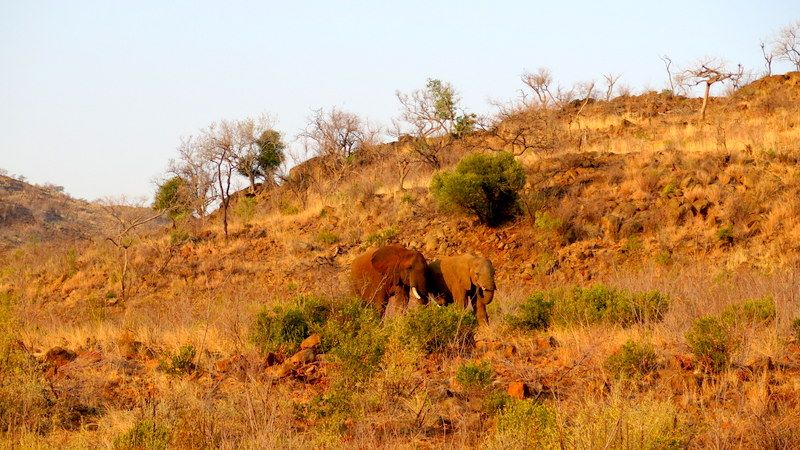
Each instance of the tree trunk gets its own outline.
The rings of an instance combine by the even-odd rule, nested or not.
[[[121,289],[120,296],[123,303],[126,299],[126,280],[128,264],[128,247],[123,247],[123,264],[120,283],[121,283]]]
[[[252,171],[247,175],[249,176],[250,188],[250,193],[254,193],[255,191],[255,175],[253,171]]]
[[[228,237],[228,211],[229,199],[225,199],[223,202],[223,223],[224,235],[227,240]]]
[[[709,96],[711,83],[706,83],[703,101],[701,109],[701,120],[705,120],[706,110]]]

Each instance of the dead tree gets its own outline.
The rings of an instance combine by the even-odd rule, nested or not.
[[[129,250],[136,240],[136,236],[132,235],[136,229],[161,217],[165,213],[161,211],[155,213],[144,207],[143,202],[137,203],[131,202],[123,197],[119,199],[105,199],[99,203],[114,224],[114,230],[112,234],[105,237],[120,251],[120,299],[124,302],[127,298],[128,290]]]
[[[606,85],[605,101],[609,101],[612,98],[614,90],[614,86],[621,77],[621,74],[615,74],[609,73],[611,74],[604,74],[603,77],[605,81]]]
[[[686,81],[694,86],[704,85],[704,91],[703,100],[700,112],[701,120],[705,120],[706,111],[711,88],[715,84],[729,81],[737,85],[740,81],[744,73],[743,67],[740,63],[737,67],[737,71],[733,72],[729,71],[723,61],[712,59],[705,59],[695,64],[695,66],[684,71]]]
[[[772,49],[768,49],[766,42],[762,40],[760,44],[762,55],[765,61],[766,72],[766,76],[772,76],[772,66],[773,60],[775,55]]]
[[[555,103],[555,99],[550,89],[553,79],[552,74],[549,69],[540,66],[535,73],[526,71],[522,73],[521,78],[522,82],[531,89],[536,96],[536,102],[538,106],[547,108],[551,102]],[[525,102],[525,96],[523,92],[523,102]]]
[[[673,63],[671,59],[668,55],[661,55],[660,58],[664,64],[668,77],[669,86],[671,91],[674,96],[675,93],[675,85],[674,76],[672,72],[671,67]]]
[[[778,59],[788,62],[794,65],[795,70],[800,71],[800,20],[795,22],[782,28],[779,32],[777,37],[774,42],[773,50]]]

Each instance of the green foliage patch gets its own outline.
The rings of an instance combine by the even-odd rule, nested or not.
[[[489,154],[475,152],[464,156],[453,171],[443,171],[434,175],[431,184],[431,192],[439,204],[445,209],[457,210],[474,215],[484,224],[495,226],[514,216],[518,210],[518,192],[524,187],[526,178],[523,166],[508,152]]]

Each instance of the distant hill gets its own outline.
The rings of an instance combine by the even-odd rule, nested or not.
[[[111,225],[108,214],[97,204],[73,198],[62,192],[60,187],[47,185],[43,186],[34,185],[9,177],[0,175],[0,251],[17,247],[28,242],[65,242],[90,239],[99,236],[104,228]]]

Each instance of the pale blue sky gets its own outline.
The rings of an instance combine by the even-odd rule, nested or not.
[[[212,2],[0,1],[0,167],[34,182],[62,184],[70,195],[91,199],[111,195],[151,195],[153,178],[164,169],[180,139],[216,120],[242,118],[268,112],[277,118],[277,128],[291,139],[300,131],[311,108],[340,106],[386,126],[399,109],[393,92],[421,87],[429,76],[449,81],[462,93],[464,106],[479,113],[488,111],[487,99],[509,99],[517,94],[521,70],[548,66],[562,84],[599,77],[605,72],[623,73],[622,82],[638,90],[644,87],[663,88],[666,80],[659,55],[667,53],[679,64],[710,54],[761,69],[759,39],[800,17],[800,1],[559,1],[555,2],[513,1],[426,1],[384,2],[372,1]]]

